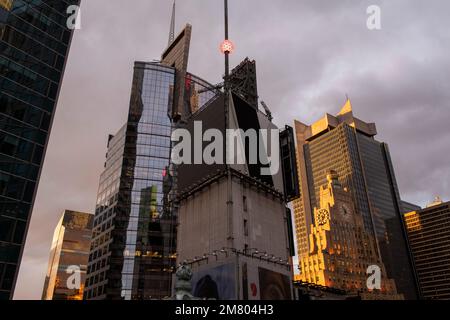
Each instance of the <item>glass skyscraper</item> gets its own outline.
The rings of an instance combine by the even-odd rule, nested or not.
[[[193,113],[202,109],[215,95],[211,85],[186,71],[191,32],[189,23],[176,38],[171,41],[163,54],[160,62],[135,62],[128,118],[127,122],[116,135],[110,136],[105,169],[101,176],[94,221],[94,226],[85,289],[85,299],[117,299],[132,300],[157,299],[169,297],[172,291],[172,277],[176,262],[176,234],[177,212],[169,203],[173,196],[176,188],[176,177],[170,163],[171,141],[172,130]]]
[[[91,239],[93,220],[93,215],[88,213],[65,210],[55,230],[51,247],[47,274],[45,280],[42,296],[42,300],[82,300],[86,275],[87,265]],[[79,275],[79,280],[71,280]]]
[[[94,226],[92,247],[88,268],[88,278],[86,284],[86,299],[149,299],[170,296],[172,271],[175,263],[175,240],[173,236],[175,225],[174,220],[167,216],[163,204],[163,181],[166,169],[169,165],[171,138],[171,122],[168,115],[172,101],[175,78],[174,68],[152,63],[136,62],[134,72],[128,122],[115,136],[110,139],[105,170],[101,177]]]
[[[12,298],[25,239],[46,147],[72,36],[72,31],[67,28],[67,9],[69,5],[78,5],[80,0],[50,0],[46,1],[26,0],[0,0],[0,211],[0,299]]]

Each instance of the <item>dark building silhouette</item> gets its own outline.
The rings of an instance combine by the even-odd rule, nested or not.
[[[413,257],[421,293],[422,299],[445,300],[450,300],[450,202],[443,202],[438,197],[434,202],[424,209],[419,209],[405,214],[404,217],[409,241]]]
[[[79,0],[53,1],[36,1],[0,0],[0,185],[0,299],[12,299],[26,236],[45,152],[59,93],[73,32],[67,28],[67,20],[69,16],[66,12],[69,5],[79,5]]]

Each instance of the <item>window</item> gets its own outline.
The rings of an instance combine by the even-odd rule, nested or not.
[[[245,218],[244,221],[244,236],[248,237],[249,233],[248,226],[248,222]]]
[[[15,221],[12,219],[7,218],[2,216],[0,216],[0,241],[4,241],[7,242],[11,241],[11,237],[13,232],[14,224]],[[0,275],[1,277],[1,273]]]
[[[246,213],[248,210],[247,197],[245,196],[243,196],[243,209]]]

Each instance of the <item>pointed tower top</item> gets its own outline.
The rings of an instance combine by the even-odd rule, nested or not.
[[[172,15],[171,20],[170,28],[168,45],[169,45],[174,41],[175,37],[175,27],[176,9],[176,0],[174,0],[173,3]]]
[[[352,107],[350,99],[349,99],[347,95],[346,98],[347,96],[347,100],[345,104],[342,108],[340,112],[339,111],[338,115],[342,115],[352,112]]]

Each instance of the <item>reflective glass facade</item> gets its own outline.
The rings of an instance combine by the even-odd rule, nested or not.
[[[409,245],[404,233],[405,228],[403,220],[398,218],[403,214],[402,200],[401,201],[388,146],[387,144],[375,140],[357,132],[356,133],[357,140],[364,172],[364,177],[366,182],[371,212],[380,252],[388,272],[391,277],[396,279],[397,287],[404,292],[406,297],[411,299],[416,297],[417,287],[411,261]]]
[[[27,229],[49,133],[71,40],[72,32],[66,26],[67,16],[66,12],[69,5],[79,4],[79,0],[0,0],[0,299],[12,298],[13,290],[16,280]]]
[[[86,287],[85,299],[160,299],[171,295],[171,280],[176,258],[175,229],[175,219],[163,207],[164,196],[163,183],[166,168],[169,164],[171,143],[170,139],[172,127],[169,115],[173,101],[175,78],[175,69],[157,64],[136,62],[135,66],[128,120],[123,129],[110,140],[106,165],[100,183]]]
[[[48,269],[43,290],[42,300],[82,300],[86,275],[87,265],[91,239],[93,220],[93,215],[87,213],[77,212],[66,210],[62,216],[55,230],[51,248]],[[80,280],[80,286],[74,289],[70,287],[77,282],[72,279],[75,272],[74,270],[79,270]]]

